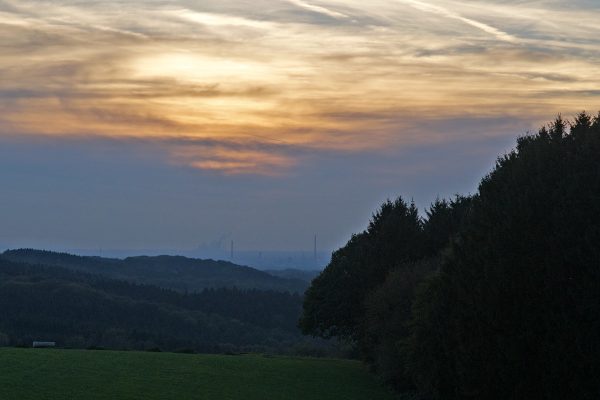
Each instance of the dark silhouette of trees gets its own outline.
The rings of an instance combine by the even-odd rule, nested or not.
[[[374,216],[367,229],[358,235],[354,235],[346,245],[333,254],[332,260],[325,270],[314,280],[305,297],[303,314],[300,325],[304,333],[325,337],[339,337],[352,340],[363,359],[369,363],[389,381],[399,388],[413,388],[412,379],[407,373],[404,344],[409,334],[408,325],[415,291],[420,281],[439,267],[439,253],[463,224],[470,204],[470,198],[459,196],[450,201],[437,200],[427,212],[427,220],[421,220],[414,204],[409,205],[402,199],[385,202]]]
[[[499,158],[492,172],[483,178],[475,196],[435,201],[422,221],[415,217],[413,226],[379,211],[366,232],[353,236],[346,246],[335,253],[331,263],[307,292],[301,325],[305,333],[324,336],[343,336],[354,340],[366,361],[389,382],[404,391],[416,389],[428,399],[596,399],[600,394],[600,218],[600,116],[593,118],[583,112],[571,123],[559,118],[536,134],[519,137],[515,150]],[[388,203],[381,208],[405,210],[400,199],[395,206]],[[373,229],[374,224],[387,229]]]
[[[420,258],[423,246],[421,238],[422,228],[416,207],[399,198],[393,202],[389,201],[385,202],[373,217],[366,231],[352,237],[344,247],[333,253],[331,262],[323,272],[315,279],[305,295],[304,313],[299,325],[304,333],[327,337],[335,336],[357,340],[363,335],[364,310],[364,299],[369,292],[382,283],[390,270],[406,262],[414,261]]]
[[[438,276],[421,292],[415,312],[414,353],[416,379],[424,389],[436,398],[450,399],[479,398],[577,399],[596,398],[600,392],[598,377],[600,360],[600,120],[581,113],[570,126],[559,117],[550,127],[541,129],[538,134],[519,138],[516,149],[498,160],[495,169],[483,179],[473,203],[469,224],[459,241],[454,242]],[[444,337],[436,333],[438,329],[443,329]]]

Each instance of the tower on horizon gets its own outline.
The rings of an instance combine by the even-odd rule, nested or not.
[[[314,263],[316,267],[318,265],[317,254],[317,234],[315,234],[314,237]]]

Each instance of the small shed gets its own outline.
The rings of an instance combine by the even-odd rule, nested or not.
[[[52,348],[56,346],[56,342],[50,341],[33,341],[32,347],[35,348]]]

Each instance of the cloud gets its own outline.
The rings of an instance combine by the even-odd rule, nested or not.
[[[332,18],[348,18],[348,16],[344,14],[330,9],[325,7],[305,2],[301,0],[287,0],[291,3],[297,6],[308,10],[317,13],[325,15]]]
[[[248,150],[233,150],[220,147],[207,152],[194,150],[192,153],[189,150],[176,152],[173,156],[175,161],[180,161],[190,167],[202,170],[216,171],[226,175],[243,175],[248,174],[252,175],[275,176],[283,174],[296,163],[292,158],[284,156],[271,152]]]
[[[259,29],[273,29],[278,25],[268,21],[263,21],[222,14],[196,12],[188,9],[180,9],[167,12],[178,18],[205,26],[228,27],[241,27]]]
[[[422,11],[439,15],[448,18],[460,21],[466,24],[474,27],[494,36],[500,40],[510,42],[516,41],[515,37],[492,26],[473,19],[462,16],[459,14],[443,7],[417,0],[396,0],[408,4],[413,7]]]
[[[406,146],[454,141],[461,132],[446,135],[416,128],[433,119],[452,121],[463,118],[506,118],[519,121],[524,112],[537,122],[559,112],[574,112],[588,107],[600,96],[592,89],[600,85],[596,71],[600,48],[599,10],[579,1],[569,8],[556,1],[509,1],[477,0],[468,3],[449,0],[346,1],[258,0],[252,11],[245,2],[140,1],[122,2],[44,2],[4,0],[0,4],[0,134],[44,135],[66,137],[84,134],[96,137],[214,140],[246,143],[250,148],[233,150],[228,145],[212,153],[196,148],[189,157],[165,147],[168,160],[212,172],[234,175],[243,170],[265,175],[294,172],[306,159],[293,155],[306,149],[352,153],[398,151]],[[282,146],[292,146],[293,151],[282,151]]]

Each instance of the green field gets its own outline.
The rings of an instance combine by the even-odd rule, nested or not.
[[[100,399],[152,399],[253,400],[300,399],[363,400],[394,399],[393,395],[378,382],[358,361],[281,357],[267,357],[259,355],[228,356],[224,355],[195,355],[166,353],[0,348],[0,400],[83,399],[87,400]]]

